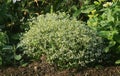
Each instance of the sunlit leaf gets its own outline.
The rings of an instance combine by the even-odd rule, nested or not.
[[[0,57],[0,65],[2,65],[2,57]]]
[[[114,63],[116,64],[120,64],[120,60],[118,60]]]
[[[5,46],[4,46],[2,50],[12,50],[13,48],[13,46],[7,45]]]
[[[19,60],[23,57],[20,55],[15,55],[14,59],[15,57],[15,60]]]

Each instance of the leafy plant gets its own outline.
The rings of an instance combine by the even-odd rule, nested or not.
[[[1,32],[0,33],[0,65],[2,65],[2,59],[3,61],[2,54],[2,50],[5,45],[7,42],[6,36],[5,33]]]
[[[46,54],[47,58],[47,59],[50,63],[55,64],[59,67],[62,68],[74,68],[80,66],[84,66],[88,63],[92,62],[98,59],[102,53],[103,52],[103,48],[102,44],[103,44],[101,37],[97,36],[97,35],[96,31],[91,30],[90,28],[83,23],[78,21],[74,18],[70,18],[69,15],[64,14],[66,13],[62,13],[56,14],[52,13],[52,14],[41,15],[36,18],[38,19],[33,19],[33,21],[29,23],[30,27],[30,30],[25,33],[21,39],[21,41],[18,46],[19,47],[20,47],[24,50],[24,54],[26,54],[30,57],[32,57],[39,60],[42,54]]]
[[[98,1],[98,3],[103,6],[99,7],[99,9],[93,8],[95,9],[90,12],[88,16],[89,16],[89,20],[87,22],[88,26],[89,26],[94,29],[98,31],[100,36],[106,39],[106,43],[107,47],[106,46],[105,52],[110,53],[117,58],[115,60],[119,59],[118,60],[116,63],[118,64],[119,63],[120,55],[120,47],[119,49],[120,45],[120,25],[119,27],[120,23],[120,17],[119,12],[120,14],[120,9],[118,8],[120,8],[119,4],[120,6],[120,1],[118,0],[113,0],[113,2],[105,2],[100,4]],[[94,6],[97,6],[95,3]]]
[[[8,35],[7,37],[6,33],[0,32],[0,66],[4,66],[9,65],[16,64],[16,61],[19,61],[21,59],[21,55],[17,55],[16,53],[16,49],[12,46],[7,44],[9,43],[8,40]]]
[[[21,54],[17,54],[17,51],[15,46],[7,45],[6,44],[3,48],[1,54],[2,52],[1,58],[2,56],[2,66],[14,66],[18,64],[19,66],[20,62],[21,58],[22,60],[22,55]]]

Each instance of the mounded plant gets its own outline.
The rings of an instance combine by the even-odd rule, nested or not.
[[[88,63],[92,62],[98,59],[101,55],[103,51],[103,45],[102,47],[103,42],[101,38],[102,37],[97,36],[97,32],[92,30],[82,22],[78,21],[74,18],[69,17],[69,15],[64,14],[66,13],[61,13],[57,14],[53,13],[51,14],[41,15],[36,18],[38,19],[32,19],[34,20],[29,23],[30,27],[30,30],[29,30],[25,33],[21,39],[20,44],[19,42],[18,47],[22,47],[20,48],[24,49],[24,54],[26,54],[30,57],[32,57],[36,59],[39,59],[42,54],[46,54],[48,62],[49,62],[56,65],[61,68],[74,68],[80,66],[84,66]]]

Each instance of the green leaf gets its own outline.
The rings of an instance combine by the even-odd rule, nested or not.
[[[120,60],[118,60],[114,63],[116,64],[120,64]]]
[[[15,60],[19,60],[23,57],[20,55],[16,55],[14,56]]]
[[[116,43],[116,41],[110,41],[109,43],[109,47],[111,47],[115,45]]]
[[[78,10],[76,6],[74,5],[70,8],[76,11]]]
[[[101,4],[97,1],[94,1],[95,6],[96,5],[100,5]]]
[[[105,48],[105,51],[106,53],[110,51],[110,48],[114,46],[116,43],[115,41],[110,41],[108,47]]]
[[[105,49],[105,53],[108,53],[109,51],[109,47],[106,47]]]
[[[95,7],[94,5],[88,5],[87,7],[87,5],[81,8],[81,10],[82,13],[89,13],[96,8]]]
[[[77,10],[73,15],[73,17],[76,17],[80,15],[81,11],[82,10]]]
[[[112,15],[112,10],[110,9],[108,9],[107,14],[107,19],[109,22],[112,21],[114,22],[114,17]]]
[[[29,64],[28,63],[24,63],[20,66],[25,67]]]
[[[114,35],[114,40],[118,43],[120,43],[120,35]]]
[[[0,25],[0,29],[1,29],[5,28],[5,25]],[[1,21],[1,20],[0,19],[0,21]]]
[[[17,40],[20,38],[20,33],[19,33],[12,35],[12,37],[10,38]]]
[[[99,35],[103,37],[111,40],[112,38],[110,31],[101,31],[100,30]]]
[[[116,54],[117,52],[119,55],[120,51],[120,44],[117,48]]]
[[[12,47],[13,46],[7,45],[3,47],[3,50],[12,50],[14,48]]]
[[[99,34],[101,36],[108,39],[109,40],[113,40],[113,36],[118,33],[116,30],[114,31],[100,31]]]
[[[2,65],[2,57],[0,57],[0,65]]]

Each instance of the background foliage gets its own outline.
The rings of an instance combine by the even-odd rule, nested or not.
[[[104,38],[105,38],[107,47],[106,47],[105,51],[108,53],[110,53],[117,58],[114,59],[116,60],[120,58],[119,54],[120,54],[119,48],[120,46],[119,39],[120,41],[119,37],[120,39],[120,32],[119,28],[120,28],[119,26],[120,16],[118,13],[120,13],[119,7],[120,3],[119,1],[107,2],[103,1],[102,3],[98,2],[96,2],[93,4],[94,8],[92,8],[92,9],[88,14],[89,19],[88,20],[87,22],[88,26],[89,26],[94,29],[98,31],[100,36]],[[119,60],[115,62],[118,64],[119,62],[120,64]]]
[[[9,65],[22,64],[27,60],[28,60],[26,56],[23,55],[23,50],[19,48],[17,48],[17,44],[20,42],[20,38],[22,35],[23,34],[30,29],[29,25],[29,20],[31,20],[34,16],[34,18],[42,14],[51,13],[58,12],[56,11],[64,12],[70,15],[71,16],[75,17],[79,20],[84,22],[92,29],[96,31],[97,31],[102,38],[104,38],[105,45],[106,47],[106,51],[105,49],[106,55],[102,58],[106,58],[109,60],[105,60],[103,63],[110,61],[108,64],[116,62],[118,65],[120,62],[120,41],[119,37],[120,37],[119,31],[120,33],[119,26],[119,20],[120,16],[119,18],[120,9],[119,11],[120,0],[22,0],[14,2],[12,1],[14,0],[0,0],[0,37],[2,42],[6,42],[4,44],[0,45],[1,53],[0,51],[1,57],[0,59],[1,65]],[[4,32],[4,36],[3,34]]]
[[[4,46],[7,42],[7,41],[5,33],[1,32],[0,33],[0,65],[2,65],[2,59],[3,61],[2,54],[3,56],[2,51],[2,50]]]

